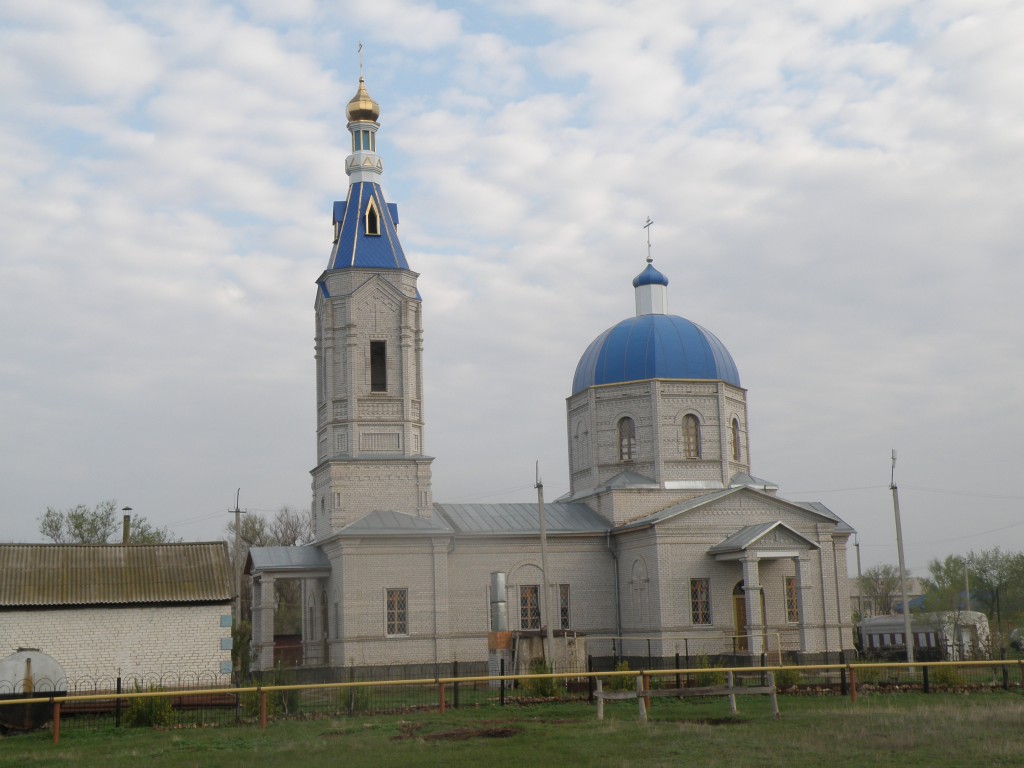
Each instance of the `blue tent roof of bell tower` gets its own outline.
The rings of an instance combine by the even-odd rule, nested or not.
[[[369,182],[357,182],[350,185],[347,200],[334,203],[334,223],[339,226],[339,236],[331,253],[327,270],[354,268],[410,270],[397,234],[398,213],[397,206],[386,202],[378,184]],[[366,211],[372,200],[378,213],[380,234],[367,234]]]

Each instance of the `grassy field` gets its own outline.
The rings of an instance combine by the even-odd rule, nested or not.
[[[634,703],[608,704],[604,723],[597,722],[594,707],[583,704],[554,704],[526,707],[484,708],[400,716],[377,716],[277,722],[262,732],[254,726],[165,730],[129,729],[67,732],[55,746],[47,732],[0,739],[0,766],[72,766],[83,768],[226,766],[292,767],[429,766],[499,768],[541,763],[559,766],[763,766],[826,765],[830,768],[849,766],[1024,766],[1024,696],[999,692],[981,695],[898,695],[861,697],[856,705],[837,697],[780,697],[782,720],[772,720],[764,697],[739,697],[739,716],[730,717],[726,700],[655,700],[648,725],[636,723]]]

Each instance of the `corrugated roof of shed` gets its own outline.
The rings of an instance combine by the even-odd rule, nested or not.
[[[234,595],[227,545],[223,542],[129,545],[0,544],[0,608],[122,604],[203,603],[230,601]]]

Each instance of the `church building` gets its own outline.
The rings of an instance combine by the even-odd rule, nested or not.
[[[821,503],[792,502],[779,495],[777,485],[753,476],[746,393],[733,357],[713,332],[669,312],[668,278],[650,262],[633,280],[637,314],[600,333],[579,358],[566,402],[570,492],[545,506],[546,579],[538,504],[449,504],[432,500],[430,456],[425,453],[422,301],[398,236],[399,210],[382,193],[383,158],[376,152],[380,110],[361,81],[346,109],[353,153],[347,158],[348,194],[333,210],[333,249],[315,288],[316,464],[311,473],[314,543],[298,547],[253,548],[246,567],[253,578],[253,649],[259,670],[273,666],[274,580],[302,579],[304,607],[303,632],[304,663],[311,666],[360,666],[487,661],[499,630],[508,630],[514,643],[525,643],[550,627],[562,650],[549,650],[556,668],[584,646],[590,655],[673,658],[675,654],[763,658],[835,659],[854,648],[845,550],[853,529]]]

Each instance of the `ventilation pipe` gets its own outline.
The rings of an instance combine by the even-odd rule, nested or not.
[[[130,542],[131,514],[132,509],[130,506],[122,508],[123,515],[122,538],[122,544],[127,546]]]

